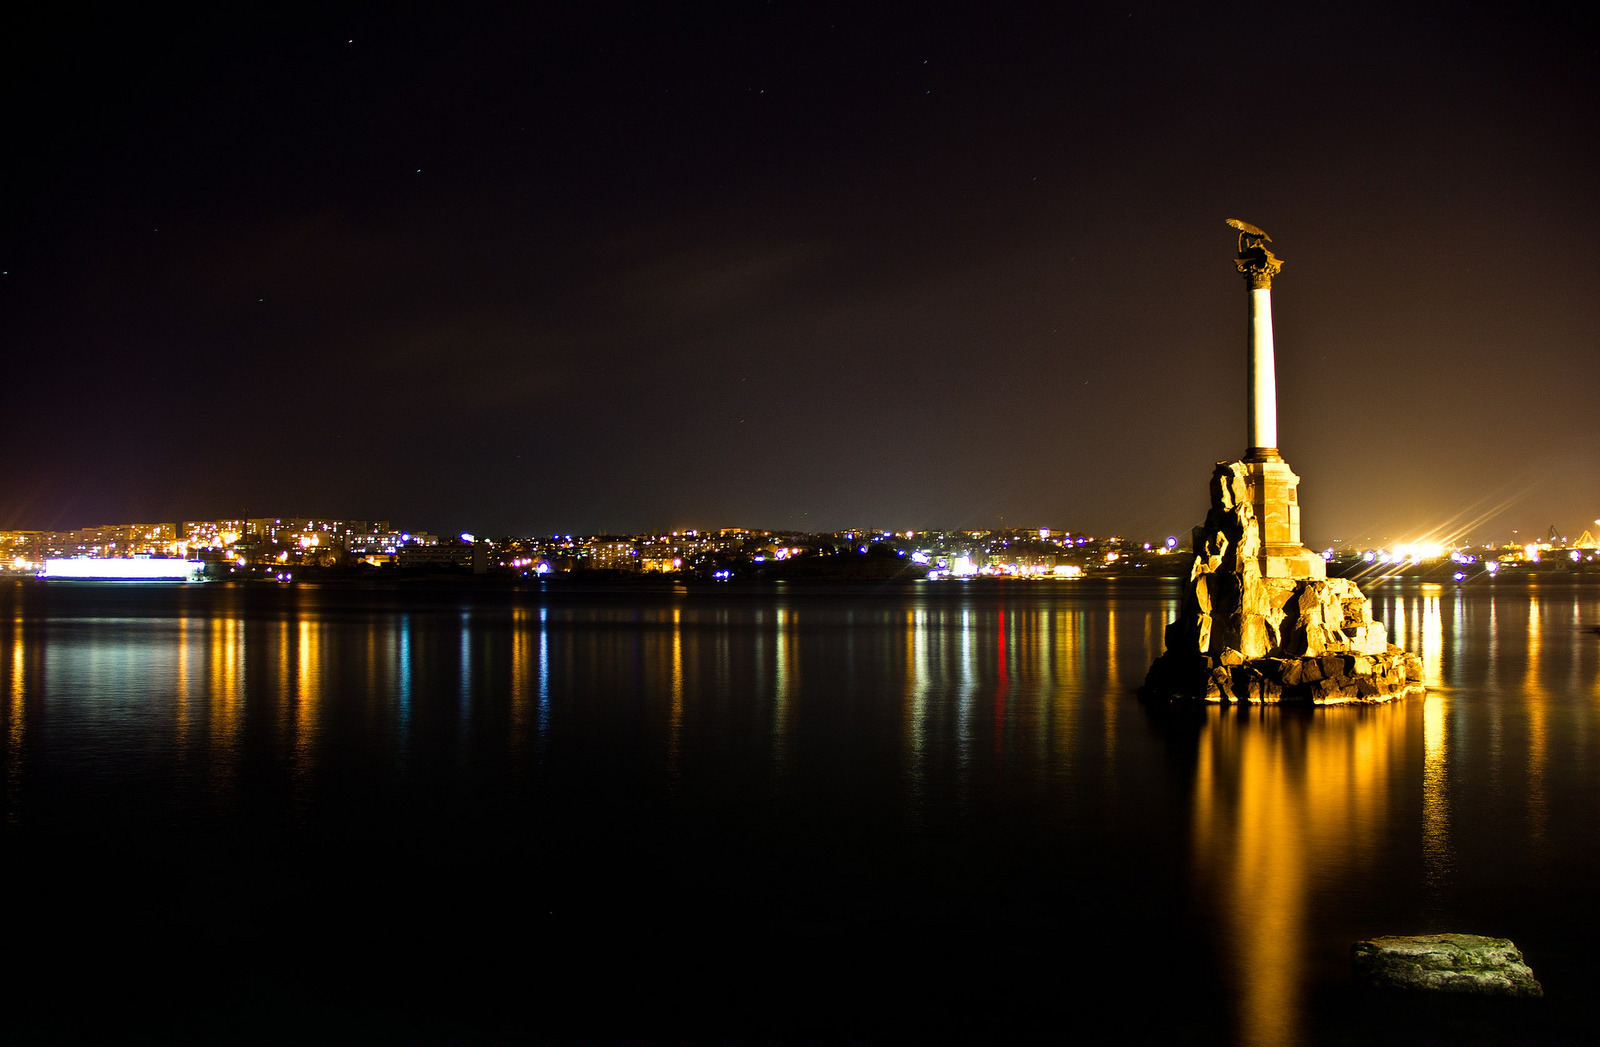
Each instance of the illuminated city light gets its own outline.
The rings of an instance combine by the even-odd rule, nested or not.
[[[833,553],[870,555],[875,544],[889,550],[920,578],[1046,579],[1148,570],[1164,575],[1170,572],[1156,558],[1189,551],[1177,535],[1134,542],[1119,536],[1098,539],[1047,528],[907,531],[873,528],[810,536],[742,528],[630,535],[581,535],[491,540],[466,531],[458,539],[391,530],[388,522],[269,517],[155,524],[107,524],[64,531],[0,531],[0,573],[40,574],[46,559],[150,559],[180,562],[201,558],[233,575],[287,582],[290,566],[298,574],[370,569],[471,568],[476,574],[504,571],[525,576],[592,572],[687,573],[711,578],[719,567],[731,578],[745,565],[801,558],[827,574]],[[1422,573],[1439,559],[1468,578],[1468,566],[1517,574],[1590,568],[1600,544],[1588,530],[1571,542],[1552,531],[1549,539],[1530,541],[1514,532],[1503,545],[1486,544],[1475,554],[1462,533],[1434,531],[1425,539],[1368,548],[1343,544],[1320,553],[1331,564],[1352,561],[1382,568],[1383,575]],[[874,565],[888,573],[892,564]]]
[[[1444,546],[1436,542],[1420,542],[1416,543],[1398,543],[1389,552],[1392,562],[1401,563],[1408,562],[1416,564],[1428,560],[1435,560],[1444,556]]]
[[[201,562],[158,558],[108,559],[85,558],[55,559],[47,559],[39,576],[44,578],[90,580],[181,580],[186,581],[200,578],[205,567]]]

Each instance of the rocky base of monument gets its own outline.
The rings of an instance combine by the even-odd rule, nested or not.
[[[1422,691],[1420,658],[1392,645],[1382,654],[1327,653],[1316,657],[1265,657],[1246,660],[1238,651],[1225,651],[1219,655],[1164,653],[1152,666],[1139,693],[1145,700],[1166,701],[1202,700],[1219,703],[1290,703],[1323,705],[1357,702],[1383,702]]]
[[[1250,498],[1249,471],[1241,462],[1219,463],[1211,481],[1211,508],[1204,525],[1193,530],[1194,563],[1179,615],[1165,630],[1165,652],[1152,666],[1139,695],[1148,700],[1200,700],[1219,702],[1330,704],[1385,701],[1422,691],[1422,659],[1389,642],[1384,625],[1372,618],[1372,603],[1351,580],[1320,577],[1263,576],[1263,565],[1281,572],[1285,565],[1307,562],[1311,557],[1292,535],[1293,547],[1270,547],[1263,557],[1260,533]]]

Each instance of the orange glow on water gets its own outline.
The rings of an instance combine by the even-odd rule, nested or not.
[[[5,742],[5,761],[8,795],[15,797],[21,795],[22,763],[21,755],[28,725],[26,713],[26,687],[28,646],[24,637],[24,620],[19,609],[11,621],[8,639],[11,645],[10,674]],[[7,808],[9,821],[18,820],[21,805],[13,802]]]
[[[1194,868],[1196,883],[1219,898],[1233,984],[1239,986],[1239,1024],[1244,1043],[1268,1045],[1304,1042],[1306,1032],[1295,1024],[1305,1008],[1300,992],[1307,981],[1306,939],[1317,892],[1350,877],[1380,845],[1390,817],[1388,786],[1411,742],[1420,704],[1399,702],[1368,708],[1321,709],[1311,716],[1275,709],[1254,711],[1210,710],[1200,739],[1194,803]]]
[[[679,779],[684,710],[684,665],[682,615],[681,609],[674,607],[671,617],[670,706],[668,754],[669,770],[674,783]]]

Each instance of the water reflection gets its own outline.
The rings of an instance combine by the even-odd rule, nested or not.
[[[208,734],[205,751],[209,756],[205,772],[209,791],[221,806],[232,805],[238,767],[239,740],[244,719],[245,687],[247,679],[245,625],[242,618],[228,615],[206,620],[207,655],[204,667],[205,690],[208,713]]]
[[[1593,868],[1580,839],[1600,789],[1600,653],[1579,626],[1600,622],[1600,598],[1592,590],[1520,588],[1494,592],[1399,584],[1375,593],[1375,611],[1426,664],[1427,697],[1368,709],[1196,711],[1180,723],[1145,714],[1131,696],[1177,608],[1169,591],[972,589],[851,596],[759,593],[630,596],[448,593],[429,602],[409,594],[204,590],[158,614],[85,597],[82,611],[40,614],[0,587],[5,683],[3,773],[6,824],[97,811],[131,781],[160,803],[123,805],[131,816],[191,824],[198,816],[292,808],[340,823],[349,794],[427,796],[443,821],[477,804],[511,810],[512,837],[563,803],[569,822],[614,841],[663,811],[694,840],[677,858],[732,837],[730,882],[770,876],[772,899],[817,898],[816,909],[901,904],[896,893],[863,903],[856,888],[891,867],[907,881],[930,911],[980,891],[1073,928],[1084,913],[1063,899],[1102,898],[1108,914],[1147,903],[1154,868],[1183,871],[1179,917],[1208,929],[1180,944],[1214,950],[1239,1013],[1239,1041],[1304,1042],[1309,998],[1344,961],[1345,931],[1383,897],[1404,898],[1403,915],[1477,913],[1490,872]],[[76,807],[34,807],[68,783]],[[988,928],[1008,918],[976,903]]]
[[[1447,886],[1453,861],[1450,846],[1449,782],[1448,777],[1449,735],[1447,727],[1450,698],[1436,692],[1428,692],[1422,701],[1424,761],[1423,776],[1423,849],[1425,873],[1434,897]]]
[[[412,721],[413,687],[412,615],[401,613],[386,638],[392,651],[390,670],[392,674],[397,722],[397,731],[401,744],[401,752],[405,752]],[[376,693],[384,693],[388,688],[375,688]]]
[[[543,638],[532,635],[530,610],[525,606],[515,606],[511,613],[511,629],[509,715],[508,749],[515,755],[522,751],[528,731],[530,705],[536,705],[537,699],[532,697],[532,680],[537,670],[530,667],[534,658],[533,649]]]
[[[1313,711],[1210,709],[1200,734],[1193,807],[1194,883],[1223,902],[1213,907],[1222,920],[1233,984],[1240,986],[1240,1029],[1245,1042],[1265,1045],[1304,1042],[1306,1030],[1300,1027],[1308,961],[1306,943],[1313,938],[1313,909],[1319,892],[1357,877],[1370,864],[1390,828],[1392,782],[1421,735],[1420,704],[1400,702],[1367,708],[1330,708]]]
[[[174,731],[177,742],[177,751],[182,759],[187,753],[190,732],[193,727],[194,710],[190,679],[191,669],[191,653],[189,649],[191,638],[191,620],[182,616],[176,624],[174,692]]]
[[[789,771],[790,738],[797,695],[801,685],[799,647],[795,637],[795,622],[792,610],[780,605],[775,612],[773,675],[774,679],[773,718],[774,724],[772,750],[775,775],[781,778]]]
[[[20,821],[23,750],[28,724],[26,705],[28,660],[34,649],[25,636],[25,623],[20,609],[9,619],[5,639],[10,649],[9,682],[6,705],[5,744],[5,775],[7,823],[13,825]]]
[[[1522,682],[1522,703],[1527,725],[1527,755],[1526,772],[1527,788],[1526,817],[1529,828],[1529,839],[1536,860],[1543,861],[1546,856],[1548,821],[1545,772],[1548,756],[1549,700],[1544,688],[1542,667],[1544,640],[1544,611],[1537,591],[1528,600],[1526,668]]]
[[[295,672],[293,690],[287,693],[286,709],[291,733],[287,747],[292,756],[293,801],[297,810],[303,810],[311,801],[319,764],[321,699],[320,680],[324,671],[323,635],[324,623],[302,617],[295,624]]]
[[[538,751],[543,755],[550,722],[550,646],[548,626],[548,608],[540,606],[539,611],[538,672]]]
[[[674,607],[671,612],[670,655],[670,666],[668,678],[670,682],[670,707],[668,731],[668,770],[671,781],[675,784],[679,781],[684,715],[685,692],[682,609]]]
[[[902,703],[902,730],[905,741],[905,778],[908,784],[908,811],[912,819],[920,823],[925,814],[928,743],[928,711],[931,674],[932,645],[926,608],[908,608],[905,613],[905,670],[903,674],[904,688]]]

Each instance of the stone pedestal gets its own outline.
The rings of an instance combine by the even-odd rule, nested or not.
[[[1253,448],[1255,454],[1241,462],[1250,491],[1249,498],[1260,532],[1260,573],[1263,578],[1321,579],[1326,577],[1326,566],[1322,557],[1305,548],[1301,543],[1300,516],[1297,494],[1299,478],[1274,450],[1271,459],[1260,453],[1267,449]]]

